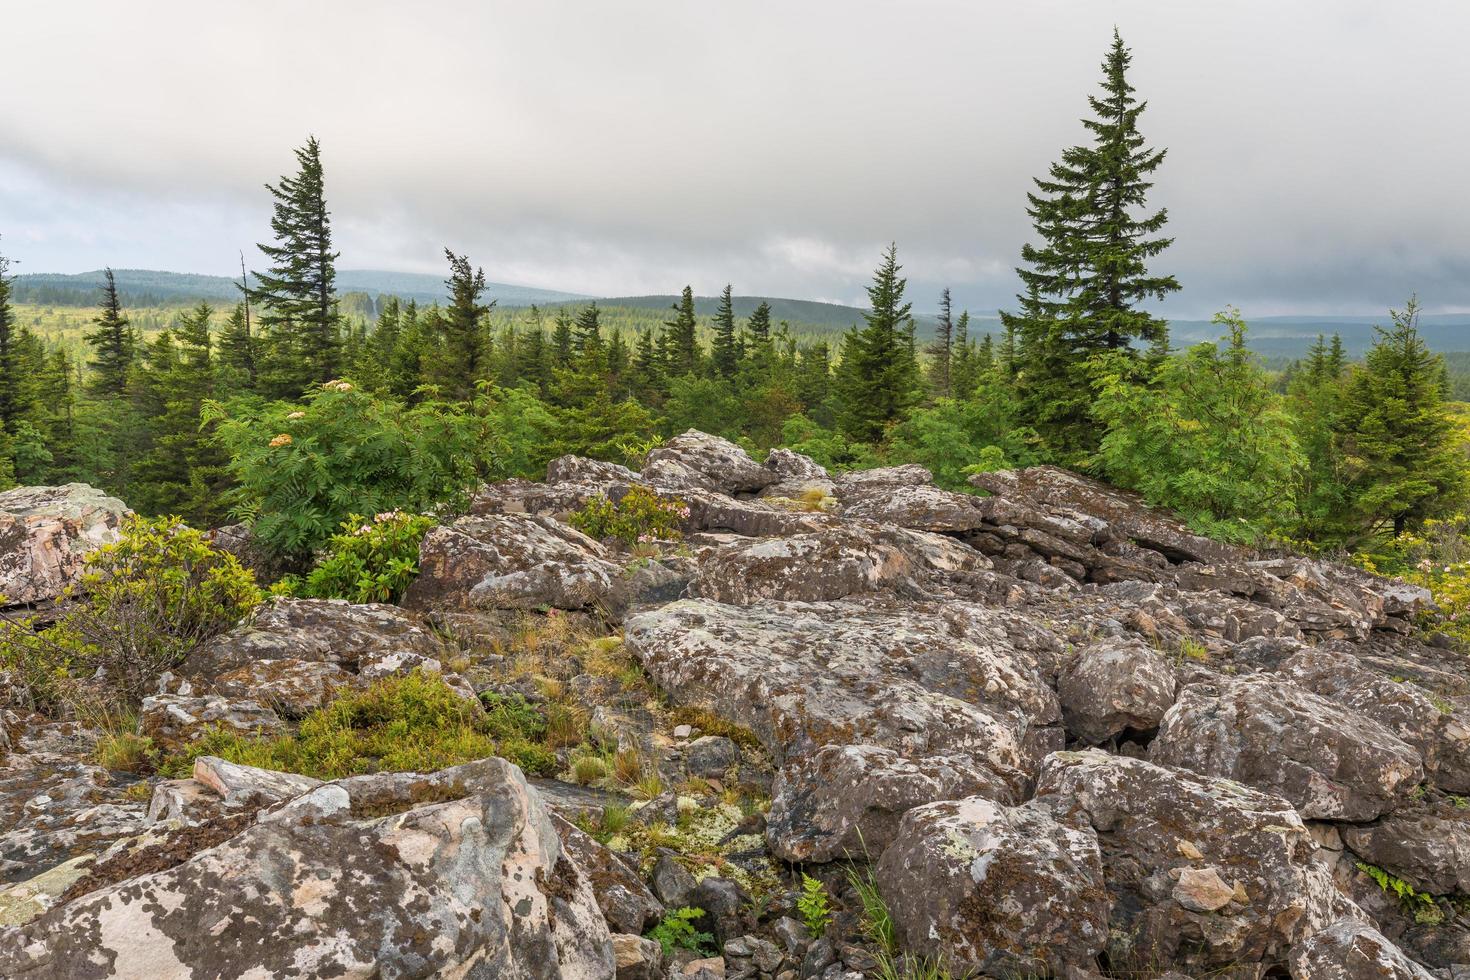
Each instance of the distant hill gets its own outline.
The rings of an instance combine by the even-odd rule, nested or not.
[[[1380,316],[1343,316],[1321,315],[1247,317],[1250,348],[1265,356],[1292,358],[1303,356],[1319,334],[1329,338],[1335,333],[1341,336],[1345,351],[1352,357],[1361,356],[1371,345],[1374,338],[1374,326],[1390,327],[1390,320],[1386,312]],[[1470,351],[1470,314],[1436,314],[1421,316],[1419,325],[1421,334],[1430,348],[1439,351]],[[1222,334],[1221,328],[1207,321],[1175,320],[1170,323],[1171,339],[1175,347],[1186,347],[1202,341],[1218,340]]]
[[[113,269],[122,302],[131,308],[186,305],[203,300],[220,303],[234,303],[239,297],[237,281],[224,277],[151,270]],[[424,303],[444,300],[446,292],[442,276],[372,270],[338,270],[337,283],[338,293],[362,292],[371,297],[391,295]],[[60,306],[90,306],[96,303],[103,270],[73,274],[25,274],[16,277],[14,300],[19,303]],[[506,306],[524,306],[536,303],[556,303],[584,298],[580,294],[501,283],[488,283],[487,296]]]
[[[855,325],[862,327],[864,310],[854,307],[824,302],[770,297],[735,295],[732,300],[736,317],[747,318],[762,301],[770,303],[773,324],[783,320],[811,327],[840,331]],[[673,294],[611,297],[598,298],[599,304],[616,307],[669,311],[681,298]],[[703,318],[716,314],[720,298],[695,296],[696,313]],[[921,332],[932,327],[933,317],[916,316]]]

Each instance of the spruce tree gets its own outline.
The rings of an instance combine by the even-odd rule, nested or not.
[[[1148,148],[1137,124],[1146,104],[1136,99],[1126,76],[1132,56],[1115,30],[1113,44],[1103,64],[1102,95],[1088,97],[1093,117],[1082,120],[1093,141],[1068,149],[1028,196],[1028,211],[1040,242],[1022,247],[1023,267],[1017,270],[1027,291],[1018,297],[1020,314],[1005,314],[1007,325],[1015,326],[1030,356],[1022,367],[1029,406],[1047,410],[1035,420],[1043,436],[1063,458],[1075,458],[1095,449],[1102,434],[1089,416],[1090,360],[1101,352],[1129,350],[1137,342],[1159,346],[1165,342],[1168,325],[1138,306],[1146,300],[1160,300],[1181,287],[1174,276],[1151,274],[1147,264],[1173,242],[1158,235],[1167,221],[1167,210],[1148,211],[1145,198],[1166,151]]]
[[[846,435],[857,441],[876,442],[881,438],[887,425],[898,420],[919,401],[919,373],[914,351],[910,316],[911,304],[902,300],[907,281],[900,277],[895,244],[886,250],[868,293],[871,310],[865,314],[866,326],[860,331],[854,328],[846,334],[834,383],[839,401],[838,425]]]
[[[579,355],[586,355],[590,349],[599,351],[602,346],[600,323],[600,312],[594,300],[579,312],[573,328],[572,343],[573,348]]]
[[[683,289],[680,301],[673,305],[674,318],[665,322],[663,335],[666,369],[670,377],[680,377],[694,373],[698,364],[699,354],[696,332],[697,324],[692,286],[686,285]]]
[[[936,326],[936,337],[931,349],[931,383],[937,398],[948,398],[953,396],[952,368],[955,334],[952,312],[950,289],[946,287],[942,291],[938,318]]]
[[[333,251],[329,215],[326,204],[319,143],[313,135],[295,154],[299,166],[296,175],[283,176],[276,185],[266,185],[274,200],[271,226],[276,244],[258,246],[271,263],[270,271],[254,273],[258,285],[248,292],[260,309],[259,319],[269,338],[265,381],[271,395],[295,398],[310,386],[336,378],[341,368],[341,325],[335,297],[335,261],[339,254]]]
[[[17,328],[11,301],[13,279],[9,276],[9,259],[0,253],[0,424],[6,432],[13,432],[21,411],[23,379],[19,372],[19,354],[17,350]]]
[[[219,334],[217,363],[220,375],[226,387],[236,391],[255,392],[257,383],[257,369],[255,343],[250,331],[247,303],[242,302],[235,305]]]
[[[109,267],[105,270],[99,314],[93,319],[96,329],[85,334],[85,340],[93,349],[93,358],[87,363],[90,370],[89,391],[100,397],[120,397],[127,387],[129,372],[135,359],[136,339],[128,319],[122,312],[113,272]]]
[[[571,319],[565,308],[558,310],[553,329],[551,349],[552,361],[555,367],[562,368],[569,366],[573,352],[574,338]]]
[[[450,293],[450,302],[438,325],[440,333],[435,378],[444,397],[459,400],[468,400],[473,396],[477,382],[485,377],[485,362],[488,352],[485,318],[494,306],[494,301],[482,304],[479,299],[487,286],[483,269],[473,269],[466,255],[457,255],[445,247],[444,253],[450,267],[450,277],[444,282]]]
[[[711,359],[716,376],[728,380],[734,378],[739,364],[739,350],[735,333],[735,319],[732,296],[732,286],[727,284],[723,291],[718,309],[712,323],[713,335],[711,346]]]
[[[1453,421],[1445,408],[1441,386],[1442,358],[1430,351],[1418,331],[1419,304],[1412,298],[1402,311],[1392,311],[1392,329],[1377,329],[1377,336],[1362,365],[1351,373],[1344,395],[1339,425],[1352,517],[1363,534],[1389,528],[1396,535],[1422,520],[1452,512],[1464,500],[1467,462],[1456,444]]]

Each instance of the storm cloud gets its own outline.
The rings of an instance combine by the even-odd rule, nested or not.
[[[1431,310],[1470,310],[1470,197],[1463,174],[1470,151],[1470,5],[1457,2],[1386,3],[1356,0],[977,2],[835,0],[438,2],[55,2],[8,6],[0,71],[0,245],[28,271],[72,272],[108,265],[228,274],[268,234],[266,182],[292,167],[291,149],[313,132],[321,139],[343,267],[439,272],[443,245],[468,254],[495,280],[601,295],[675,291],[688,281],[703,295],[732,282],[738,292],[857,302],[882,245],[896,239],[920,309],[932,308],[941,284],[972,309],[990,311],[1011,301],[1018,250],[1028,236],[1024,193],[1064,147],[1083,139],[1082,116],[1115,24],[1135,54],[1131,80],[1150,105],[1140,124],[1151,143],[1170,148],[1152,199],[1169,210],[1176,244],[1156,265],[1185,284],[1165,310],[1192,317],[1234,302],[1249,314],[1380,312],[1415,290]]]

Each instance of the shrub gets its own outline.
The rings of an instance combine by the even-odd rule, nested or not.
[[[341,532],[330,539],[323,557],[295,590],[297,595],[306,598],[343,598],[355,603],[378,602],[397,603],[417,575],[420,544],[426,532],[436,522],[430,517],[389,510],[376,515],[370,522],[354,514],[343,523]]]
[[[669,909],[660,921],[646,935],[660,944],[666,957],[672,956],[677,949],[688,950],[701,955],[714,953],[714,938],[710,933],[698,931],[692,923],[706,914],[703,909],[688,907]]]
[[[1411,583],[1429,589],[1439,610],[1439,616],[1426,624],[1464,643],[1470,643],[1470,516],[1456,515],[1443,520],[1427,520],[1418,531],[1407,531],[1394,537],[1373,552],[1353,555],[1354,562],[1370,572],[1398,576]]]
[[[231,456],[229,469],[239,485],[232,497],[233,513],[250,523],[257,539],[275,554],[301,560],[321,548],[351,513],[373,513],[397,510],[422,511],[441,504],[458,505],[485,480],[510,475],[531,475],[549,456],[554,421],[542,405],[527,394],[490,387],[469,404],[427,400],[413,406],[367,394],[346,381],[332,381],[309,393],[302,404],[279,402],[261,406],[247,400],[206,403],[203,415]]]
[[[585,534],[600,540],[614,538],[629,546],[658,540],[677,540],[681,535],[679,529],[680,521],[689,516],[689,509],[682,500],[665,500],[646,488],[634,485],[615,503],[602,494],[588,501],[583,508],[570,516],[570,523]]]
[[[86,558],[82,575],[65,595],[72,605],[55,625],[35,633],[28,624],[6,624],[0,663],[18,666],[35,699],[52,705],[76,695],[75,679],[96,678],[100,685],[91,695],[132,705],[154,690],[160,675],[179,666],[188,655],[205,642],[233,626],[261,600],[252,574],[227,553],[213,548],[203,534],[182,524],[176,517],[144,518],[131,516],[125,520],[119,540],[96,549]]]

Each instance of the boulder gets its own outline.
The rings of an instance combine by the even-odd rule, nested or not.
[[[837,486],[843,517],[864,519],[905,528],[947,533],[972,531],[984,525],[984,517],[976,497],[920,483],[894,483],[841,482]]]
[[[875,868],[876,882],[891,914],[900,945],[911,953],[939,958],[956,973],[977,971],[994,977],[1028,973],[1059,974],[1069,966],[1090,967],[1107,943],[1109,901],[1097,839],[1090,828],[1076,829],[1056,821],[1043,807],[1011,807],[978,797],[916,806],[904,815],[896,840],[884,851]]]
[[[1316,847],[1306,825],[1287,801],[1223,779],[1167,768],[1143,760],[1090,751],[1053,753],[1043,764],[1032,806],[1044,807],[1069,825],[1094,831],[1100,842],[1112,904],[1110,963],[1170,964],[1195,976],[1221,968],[1281,962],[1293,944],[1342,917],[1366,917],[1335,887],[1330,872],[1313,858]],[[1217,878],[1234,896],[1221,906]]]
[[[1095,744],[1129,730],[1146,731],[1154,729],[1174,701],[1176,684],[1173,670],[1165,658],[1138,640],[1111,639],[1095,642],[1083,648],[1063,667],[1058,680],[1058,693],[1067,730],[1073,736]]]
[[[1409,958],[1383,935],[1366,923],[1353,919],[1345,919],[1316,932],[1291,950],[1290,967],[1292,980],[1433,980],[1433,974]]]
[[[658,942],[637,934],[615,934],[610,937],[615,959],[615,980],[662,980],[664,974],[662,968],[662,949]]]
[[[1352,712],[1307,691],[1286,678],[1271,674],[1186,686],[1161,723],[1158,736],[1149,747],[1150,758],[1161,764],[1186,768],[1205,775],[1229,778],[1286,797],[1304,818],[1367,821],[1393,809],[1425,778],[1419,752],[1362,712]]]
[[[269,707],[283,718],[298,720],[334,699],[341,690],[361,686],[361,679],[337,664],[319,661],[262,659],[226,672],[215,679],[212,685],[214,692],[229,698],[240,699],[251,698]]]
[[[1001,611],[964,602],[888,605],[855,603],[762,603],[742,608],[703,600],[683,600],[629,617],[624,624],[626,646],[661,687],[680,703],[701,705],[755,732],[778,763],[806,755],[826,744],[876,744],[912,756],[970,753],[1020,787],[1021,742],[1029,727],[1051,725],[1061,718],[1055,694],[1042,678],[1035,655],[1018,648],[1012,637],[1022,629]]]
[[[986,557],[951,540],[933,541],[926,535],[864,523],[853,523],[790,536],[735,540],[701,560],[689,588],[690,594],[734,605],[748,605],[764,599],[796,601],[829,601],[881,590],[912,598],[925,598],[942,590],[942,577],[957,571],[978,571],[990,567]]]
[[[743,449],[728,440],[691,429],[665,442],[648,453],[643,476],[656,484],[667,463],[676,463],[685,472],[692,472],[697,478],[697,485],[726,494],[755,493],[778,480],[777,472],[755,462]]]
[[[121,501],[81,482],[63,485],[19,487],[0,493],[0,596],[5,604],[33,604],[53,601],[80,576],[86,556],[98,547],[117,540],[124,517],[130,513]]]
[[[1436,895],[1470,895],[1470,814],[1449,808],[1447,813],[1439,814],[1419,809],[1414,812],[1403,811],[1385,816],[1371,824],[1341,827],[1340,832],[1346,846],[1366,862],[1381,868],[1406,881],[1418,891]]]
[[[308,776],[258,768],[235,763],[214,756],[200,756],[195,761],[192,773],[194,781],[213,792],[230,807],[270,805],[305,793],[321,784],[321,780]]]
[[[412,609],[534,609],[548,607],[570,610],[599,607],[611,594],[622,570],[601,545],[576,530],[553,519],[522,514],[501,514],[462,518],[451,525],[432,528],[425,536],[420,549],[420,572],[405,596],[404,605]]]
[[[213,679],[267,659],[333,663],[355,673],[363,659],[395,655],[414,655],[428,659],[442,655],[442,645],[414,614],[389,604],[354,604],[341,600],[277,598],[262,605],[236,629],[215,638],[189,657],[182,669],[185,674]]]
[[[125,795],[126,784],[106,769],[48,753],[15,752],[0,765],[0,885],[24,881],[73,858],[98,853],[117,840],[135,836],[147,827],[146,805]]]
[[[1014,793],[1004,778],[968,755],[906,759],[889,749],[871,745],[829,745],[784,769],[776,776],[766,827],[767,843],[775,857],[794,863],[821,862],[878,855],[896,839],[903,814],[915,807],[932,802],[978,795],[1002,803],[1014,802]]]
[[[1428,775],[1438,787],[1454,793],[1470,792],[1470,726],[1460,719],[1448,702],[1403,679],[1395,680],[1365,666],[1358,658],[1341,649],[1306,649],[1286,661],[1277,669],[1303,688],[1340,705],[1352,712],[1373,719],[1420,752]]]
[[[362,776],[322,785],[291,801],[222,843],[168,868],[107,885],[49,911],[25,927],[0,933],[0,975],[10,978],[79,977],[109,975],[179,980],[201,976],[313,976],[612,977],[616,968],[609,935],[582,869],[564,851],[543,807],[516,768],[500,759],[489,759],[430,775]]]
[[[564,455],[549,462],[547,466],[546,484],[571,483],[595,483],[636,482],[640,476],[626,466],[573,455]]]
[[[709,735],[696,738],[684,749],[685,768],[690,775],[711,778],[721,778],[740,758],[739,747],[728,737]]]
[[[192,697],[177,695],[156,695],[144,699],[139,710],[139,733],[152,739],[156,747],[168,751],[175,751],[216,729],[247,736],[271,736],[284,733],[286,725],[274,711],[248,699],[233,699],[215,695]]]
[[[772,449],[767,457],[765,466],[776,474],[778,480],[760,491],[760,497],[778,497],[792,499],[801,499],[803,495],[813,491],[819,491],[826,497],[834,497],[836,486],[826,469],[807,456],[784,448]]]
[[[598,906],[611,931],[640,935],[658,921],[664,913],[664,907],[653,895],[634,869],[625,864],[622,859],[562,817],[553,815],[552,819],[565,851],[576,863],[588,880]]]
[[[1004,499],[1028,503],[1041,509],[1088,516],[1102,521],[1117,535],[1128,539],[1140,546],[1161,553],[1172,562],[1238,562],[1248,560],[1249,552],[1196,534],[1181,520],[1166,511],[1150,507],[1137,495],[1053,466],[1035,466],[1030,468],[974,474],[968,478],[970,483]]]

